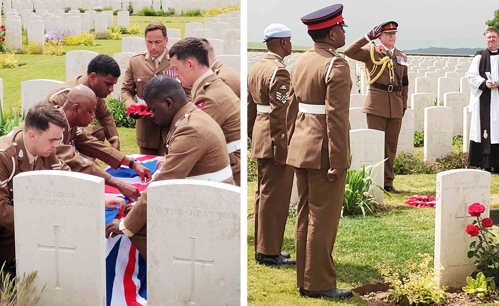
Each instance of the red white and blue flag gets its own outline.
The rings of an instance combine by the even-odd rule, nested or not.
[[[146,262],[143,260],[138,251],[131,243],[128,237],[123,234],[107,239],[106,274],[106,286],[107,306],[132,306],[147,305]],[[147,188],[148,183],[142,183],[139,176],[131,169],[125,166],[115,169],[109,168],[105,170],[111,175],[135,186],[141,191]],[[156,162],[164,157],[149,155],[131,155],[130,157],[134,158],[139,161],[153,173],[157,170]],[[122,217],[122,210],[116,209],[106,210],[106,225],[114,219],[118,219]],[[118,190],[106,185],[105,190],[106,195],[111,195],[123,197]]]

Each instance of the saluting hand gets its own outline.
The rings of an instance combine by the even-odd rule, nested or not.
[[[114,140],[110,141],[110,145],[114,148],[118,150],[120,150],[120,143],[119,138],[115,138]]]
[[[382,33],[383,31],[383,25],[381,24],[382,25],[378,25],[371,29],[372,30],[367,33],[368,38],[371,40],[377,39]]]

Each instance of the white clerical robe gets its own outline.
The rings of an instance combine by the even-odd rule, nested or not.
[[[472,113],[470,128],[470,140],[479,143],[481,142],[480,115],[480,97],[482,90],[478,88],[485,80],[479,73],[479,66],[481,55],[477,55],[473,59],[468,71],[465,76],[470,85],[470,93],[469,108]],[[490,124],[490,138],[491,144],[499,144],[499,88],[491,89]],[[491,69],[490,78],[491,81],[499,81],[499,55],[491,55],[490,58]]]

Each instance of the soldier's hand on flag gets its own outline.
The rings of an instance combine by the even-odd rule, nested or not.
[[[105,237],[108,238],[110,238],[117,235],[122,234],[122,232],[119,228],[119,223],[120,221],[116,219],[115,218],[112,222],[106,225]]]
[[[121,208],[124,204],[125,206],[125,200],[122,198],[115,196],[106,196],[105,199],[105,208],[108,209],[112,209]]]
[[[139,190],[134,186],[133,185],[121,182],[120,182],[118,186],[117,187],[123,195],[127,198],[132,201],[136,201],[140,194]]]
[[[152,176],[151,171],[147,168],[143,166],[140,162],[135,162],[133,165],[133,169],[140,177],[142,182],[146,183],[147,182],[151,180]]]

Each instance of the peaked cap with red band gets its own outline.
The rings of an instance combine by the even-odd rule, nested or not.
[[[317,10],[302,17],[301,20],[307,27],[309,31],[325,29],[339,24],[345,26],[343,16],[342,17],[343,5],[341,4],[335,4],[330,6]]]
[[[398,30],[398,23],[394,21],[388,21],[382,25],[383,31],[384,32],[388,32],[386,33],[393,32],[397,32]]]

